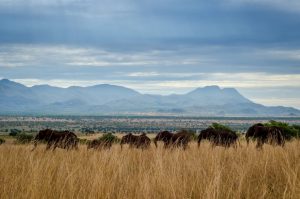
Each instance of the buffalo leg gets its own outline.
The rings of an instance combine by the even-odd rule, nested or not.
[[[258,139],[257,142],[256,148],[258,149],[262,149],[263,143],[264,143],[262,139]]]
[[[46,146],[46,150],[49,150],[51,147],[52,143],[48,142]]]
[[[57,145],[55,143],[52,149],[53,152],[57,147]]]

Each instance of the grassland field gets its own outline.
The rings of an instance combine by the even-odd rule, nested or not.
[[[115,144],[110,150],[103,150],[99,151],[87,150],[85,145],[80,145],[79,150],[68,151],[60,149],[53,151],[45,151],[45,144],[40,144],[36,150],[31,152],[32,144],[18,145],[10,141],[0,145],[0,198],[115,198],[134,199],[153,198],[157,199],[192,198],[214,199],[221,198],[241,198],[245,199],[272,198],[300,198],[300,143],[297,139],[287,143],[284,148],[265,145],[262,150],[257,150],[254,142],[247,146],[245,141],[241,141],[241,145],[236,148],[211,147],[209,143],[205,142],[198,148],[196,142],[192,142],[187,150],[175,149],[164,149],[161,145],[157,148],[152,144],[150,149],[146,150],[133,149],[126,147],[121,150],[119,145]]]

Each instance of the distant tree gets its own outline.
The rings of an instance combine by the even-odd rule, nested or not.
[[[82,144],[87,144],[88,140],[86,139],[79,138],[79,143]]]
[[[298,131],[298,134],[300,134],[300,125],[292,125],[292,127]]]
[[[217,130],[223,130],[233,132],[233,130],[229,127],[222,124],[216,123],[211,123],[213,124],[209,127],[216,129]]]
[[[17,135],[16,138],[17,143],[24,144],[31,142],[33,138],[33,135],[31,134],[21,133]]]
[[[106,133],[104,134],[100,137],[97,139],[99,140],[107,142],[113,142],[117,143],[121,140],[119,138],[111,133]]]
[[[21,133],[21,130],[15,129],[11,129],[9,135],[10,136],[15,136],[20,133]]]

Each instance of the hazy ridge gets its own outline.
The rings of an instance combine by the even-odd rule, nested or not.
[[[134,90],[125,87],[106,84],[102,84],[88,87],[82,87],[74,86],[67,88],[62,88],[45,85],[39,85],[31,87],[27,87],[21,84],[5,79],[0,80],[0,114],[38,114],[61,115],[158,115],[207,116],[300,116],[300,111],[294,108],[281,106],[269,107],[254,103],[240,94],[235,88],[224,88],[222,89],[217,86],[209,86],[196,89],[188,93],[180,95],[176,94],[166,96],[158,95],[142,94]]]

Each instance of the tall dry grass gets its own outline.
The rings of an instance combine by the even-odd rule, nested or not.
[[[192,143],[187,151],[177,150],[165,150],[161,146],[157,149],[153,146],[148,150],[144,151],[126,148],[121,151],[120,147],[116,144],[110,151],[87,151],[85,147],[81,146],[79,151],[66,151],[59,149],[53,152],[49,151],[45,152],[45,146],[40,145],[34,153],[30,151],[33,146],[5,144],[0,146],[0,198],[131,198],[153,198],[157,199],[180,198],[203,198],[207,199],[222,198],[300,198],[300,146],[298,141],[293,141],[282,148],[265,145],[262,151],[256,150],[254,143],[248,147],[243,143],[243,147],[226,149],[219,147],[212,149],[209,144],[204,142],[198,150],[196,143]]]

